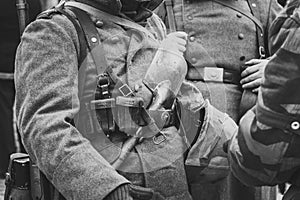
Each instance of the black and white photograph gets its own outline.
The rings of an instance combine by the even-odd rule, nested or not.
[[[0,200],[300,200],[300,0],[1,0],[0,21]]]

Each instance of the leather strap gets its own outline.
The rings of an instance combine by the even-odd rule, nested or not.
[[[16,5],[18,17],[19,25],[20,36],[22,36],[24,30],[27,25],[28,25],[29,21],[29,12],[28,14],[29,8],[28,4],[26,0],[16,0]]]
[[[221,81],[217,76],[216,78],[211,80],[211,81],[216,82],[220,82],[229,83],[233,84],[240,85],[240,81],[241,77],[240,78],[240,73],[232,71],[227,70],[222,68],[216,68],[223,71],[221,75]],[[206,74],[205,76],[205,72],[209,71],[210,69],[214,70],[215,68],[204,67],[198,68],[194,67],[190,67],[187,74],[186,78],[187,80],[198,81],[206,81],[207,83],[207,80],[205,80]]]
[[[267,53],[265,48],[264,35],[264,28],[258,28],[256,25],[256,30],[257,40],[259,48],[259,52],[258,52],[261,59],[264,58],[266,58],[267,55],[265,54]],[[251,12],[256,19],[260,17],[259,10],[254,8],[252,5],[256,5],[256,1],[254,0],[247,0],[248,4],[250,8]],[[271,0],[270,4],[271,6],[271,2],[272,2]],[[269,16],[269,13],[268,14]]]
[[[80,25],[85,37],[85,41],[87,42],[87,46],[93,58],[93,60],[96,66],[97,72],[98,75],[103,74],[108,67],[104,52],[103,47],[101,44],[101,40],[97,30],[94,24],[88,14],[84,11],[76,7],[66,5],[66,8],[70,9],[76,16],[80,24]]]
[[[81,3],[77,2],[65,2],[65,6],[74,12],[74,13],[78,19],[82,29],[85,35],[85,39],[87,43],[90,52],[97,68],[97,74],[100,75],[106,72],[114,83],[118,85],[114,86],[119,89],[123,86],[127,86],[126,89],[131,89],[125,84],[113,73],[112,68],[109,67],[106,60],[105,53],[100,37],[96,28],[90,17],[87,13],[91,13],[92,15],[96,16],[105,21],[110,21],[119,25],[126,26],[143,32],[150,37],[154,38],[154,36],[145,28],[140,25],[128,20],[111,15],[95,8],[86,4]]]
[[[170,31],[171,32],[175,32],[176,30],[175,20],[173,8],[172,0],[165,0],[166,9],[167,13],[168,23]]]
[[[249,6],[251,11],[251,13],[237,6],[232,3],[234,1],[227,1],[213,0],[213,1],[222,5],[226,7],[228,7],[242,14],[254,22],[256,26],[256,32],[258,44],[258,53],[261,59],[266,57],[266,54],[264,42],[264,30],[263,26],[257,16],[261,16],[259,14],[259,10],[255,9],[254,9],[252,5],[256,3],[254,0],[247,0]]]
[[[226,7],[228,7],[242,14],[247,17],[255,23],[259,28],[260,29],[263,31],[263,27],[260,21],[254,16],[249,12],[231,3],[233,1],[228,1],[212,0],[215,1],[217,3],[218,3]]]
[[[153,34],[148,30],[144,27],[140,25],[139,24],[124,18],[121,18],[117,16],[109,14],[86,4],[78,2],[70,1],[65,3],[66,6],[70,6],[75,7],[93,15],[105,21],[109,21],[119,25],[141,31],[142,32],[147,36],[148,36],[151,38],[155,39]]]
[[[14,74],[12,73],[8,73],[0,72],[0,80],[13,80],[14,78]]]

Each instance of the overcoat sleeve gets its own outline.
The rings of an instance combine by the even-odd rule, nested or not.
[[[70,123],[74,116],[80,110],[78,94],[78,74],[77,51],[79,44],[77,35],[72,23],[62,16],[54,16],[52,20],[48,19],[40,19],[32,23],[26,28],[17,51],[15,67],[16,67],[15,77],[16,91],[16,108],[17,122],[25,148],[33,160],[52,183],[66,199],[79,200],[97,200],[102,199],[114,189],[120,185],[129,182],[125,178],[117,173],[111,166],[92,146],[88,140],[84,138],[78,130]]]
[[[239,131],[237,135],[232,139],[229,152],[231,168],[234,174],[243,182],[248,185],[274,185],[279,183],[288,182],[295,183],[300,181],[298,169],[300,165],[300,152],[299,148],[300,140],[299,136],[300,108],[300,95],[299,91],[300,79],[300,16],[299,2],[297,9],[296,5],[287,6],[277,19],[273,23],[270,30],[270,38],[271,50],[274,54],[266,67],[262,85],[258,97],[258,101],[255,108],[247,112],[240,122]]]

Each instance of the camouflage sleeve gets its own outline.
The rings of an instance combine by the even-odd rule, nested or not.
[[[239,131],[233,138],[230,143],[229,150],[229,154],[231,169],[236,177],[237,177],[244,183],[248,185],[274,185],[279,183],[288,182],[295,183],[299,182],[298,170],[300,165],[300,151],[299,147],[300,143],[300,94],[298,89],[300,82],[300,19],[299,0],[297,5],[292,8],[288,6],[285,10],[273,23],[270,30],[270,34],[271,50],[275,53],[266,67],[262,85],[258,97],[258,101],[255,107],[244,115],[239,124]]]
[[[77,35],[72,23],[61,16],[54,16],[53,20],[41,19],[34,22],[27,27],[24,33],[16,55],[15,75],[16,95],[16,109],[17,121],[22,137],[24,145],[32,160],[38,164],[38,166],[52,183],[66,199],[82,199],[91,200],[102,199],[117,187],[122,184],[128,182],[125,178],[117,173],[110,165],[93,147],[88,140],[84,138],[81,134],[75,127],[71,125],[71,120],[79,110],[78,85],[78,65],[77,61],[76,44],[78,47]]]
[[[203,183],[213,183],[226,177],[230,171],[227,154],[224,150],[223,146],[237,131],[237,125],[227,114],[218,110],[210,104],[209,100],[204,100],[200,91],[196,86],[189,82],[183,82],[179,92],[178,99],[181,105],[181,130],[184,136],[186,136],[187,142],[189,149],[186,155],[185,162],[186,171],[188,179],[192,182]]]

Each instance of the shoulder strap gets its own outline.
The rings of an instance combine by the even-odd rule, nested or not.
[[[253,0],[247,0],[248,3],[251,11],[251,13],[231,3],[231,1],[227,1],[213,0],[213,1],[222,5],[226,7],[228,7],[242,14],[254,22],[256,26],[256,32],[258,44],[258,51],[260,58],[265,58],[266,56],[265,46],[264,41],[264,30],[263,26],[260,21],[256,16],[259,16],[258,10],[254,9],[253,10],[252,4],[253,6],[254,2]]]
[[[104,73],[107,68],[107,63],[103,49],[101,45],[101,40],[97,30],[93,22],[88,14],[84,11],[78,8],[70,6],[66,6],[66,8],[72,11],[75,15],[79,22],[82,31],[84,36],[84,40],[86,44],[88,49],[92,56],[95,64],[96,66],[98,76],[99,75]]]
[[[171,32],[175,32],[176,30],[175,19],[174,15],[173,6],[172,0],[165,0],[166,9],[168,22],[169,27],[170,31]]]
[[[263,26],[259,29],[256,26],[256,31],[257,37],[259,54],[260,58],[264,58],[268,55],[265,54],[267,54],[264,40],[265,36],[264,34],[265,34]],[[257,19],[261,16],[258,9],[256,9],[257,5],[255,0],[247,0],[249,6],[252,14],[253,14],[253,18],[254,17]],[[270,3],[270,7],[271,5],[272,0]],[[256,7],[253,6],[256,5]],[[269,13],[268,14],[269,16]]]
[[[163,9],[165,10],[164,12],[167,16],[168,25],[170,30],[170,32],[180,31],[184,31],[184,5],[183,0],[165,0]],[[174,14],[174,10],[179,10],[180,12],[176,15]]]

